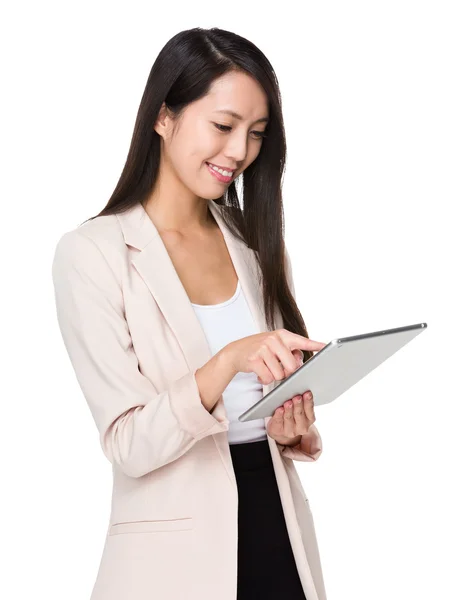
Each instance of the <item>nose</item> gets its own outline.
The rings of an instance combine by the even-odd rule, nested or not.
[[[236,166],[238,171],[244,163],[246,159],[247,153],[247,139],[242,136],[230,136],[224,153],[229,163],[238,165]]]

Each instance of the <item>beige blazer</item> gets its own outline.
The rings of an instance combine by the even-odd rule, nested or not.
[[[110,520],[91,600],[236,600],[238,494],[227,434],[229,424],[222,396],[211,413],[203,407],[193,373],[211,358],[207,339],[156,227],[141,204],[122,214],[99,217],[63,234],[57,243],[52,268],[58,322],[70,360],[99,432],[101,448],[112,465],[113,484]],[[307,600],[327,600],[311,508],[292,460],[317,461],[323,449],[318,429],[313,425],[296,448],[283,447],[268,436],[276,477],[293,552]],[[210,199],[208,205],[221,230],[244,294],[260,332],[267,331],[255,253],[229,233],[218,206]],[[263,388],[264,395],[274,387],[275,381]],[[290,285],[294,291],[288,253]],[[278,310],[278,327],[284,326]]]

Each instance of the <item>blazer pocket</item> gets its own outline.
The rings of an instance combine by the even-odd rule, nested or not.
[[[114,535],[128,533],[148,533],[167,532],[189,530],[193,529],[193,518],[191,517],[167,520],[145,520],[121,522],[110,525],[108,535]]]

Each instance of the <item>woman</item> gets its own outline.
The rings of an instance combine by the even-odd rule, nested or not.
[[[177,600],[326,599],[312,513],[292,460],[316,461],[322,452],[322,440],[314,424],[313,399],[290,398],[272,417],[242,423],[236,418],[303,363],[326,344],[310,340],[296,302],[289,257],[284,245],[281,182],[285,161],[285,139],[277,79],[267,59],[253,44],[238,35],[219,29],[195,29],[179,32],[164,46],[152,68],[140,106],[127,160],[113,195],[100,213],[62,236],[56,247],[52,270],[59,326],[74,369],[99,431],[101,446],[113,469],[112,507],[105,545],[91,600]],[[243,206],[241,210],[234,181],[243,177]]]

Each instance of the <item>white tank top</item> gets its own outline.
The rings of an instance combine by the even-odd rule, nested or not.
[[[240,281],[238,281],[236,291],[232,297],[224,302],[213,305],[200,305],[191,303],[204,330],[212,355],[216,353],[229,343],[247,336],[259,333],[241,288]],[[262,384],[260,384],[255,373],[246,373],[238,372],[230,382],[223,393],[223,397],[227,416],[229,421],[228,438],[230,444],[246,443],[265,440],[267,439],[264,419],[258,419],[243,423],[238,421],[238,416],[262,398],[263,394]]]

